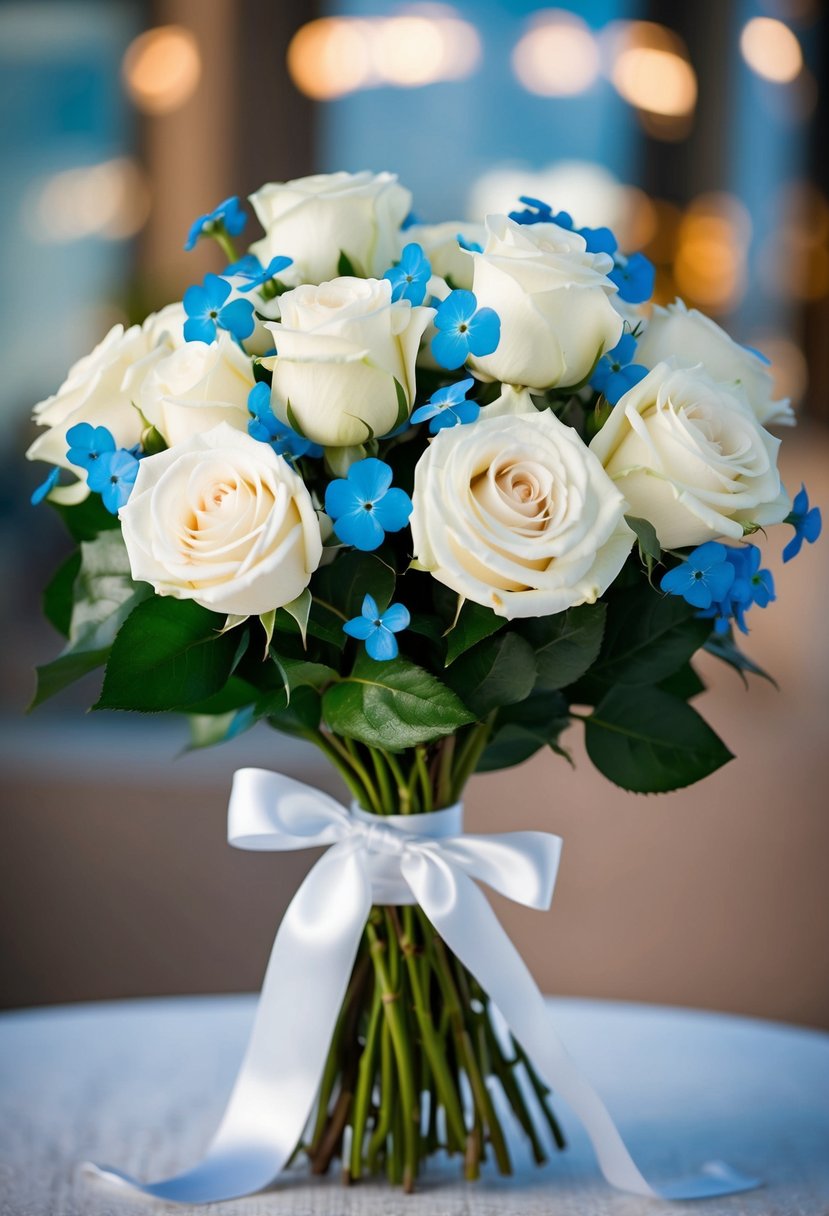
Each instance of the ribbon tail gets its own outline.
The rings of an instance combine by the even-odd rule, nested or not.
[[[110,1167],[87,1166],[93,1174],[119,1186],[170,1201],[197,1205],[244,1196],[267,1187],[285,1166],[300,1139],[314,1103],[332,1037],[371,904],[370,884],[359,855],[347,840],[331,848],[310,871],[285,914],[273,946],[248,1046],[224,1116],[203,1160],[193,1168],[163,1181],[145,1185]]]
[[[639,1195],[667,1199],[694,1199],[738,1193],[758,1187],[761,1181],[743,1175],[721,1162],[704,1165],[699,1175],[658,1187],[650,1185],[636,1165],[604,1103],[563,1047],[544,999],[533,978],[480,889],[467,875],[438,857],[421,855],[404,859],[403,872],[416,899],[449,948],[472,973],[500,1011],[516,1040],[520,1042],[542,1080],[568,1103],[585,1127],[605,1179],[618,1189]]]

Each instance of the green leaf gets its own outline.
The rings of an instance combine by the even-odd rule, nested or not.
[[[410,747],[450,734],[475,719],[452,691],[423,669],[401,658],[385,662],[376,662],[362,654],[355,664],[353,673],[328,689],[323,696],[323,715],[330,729],[338,734],[359,740],[371,746],[394,750]]]
[[[290,399],[286,400],[286,414],[289,426],[294,432],[304,438],[306,437],[300,423],[295,414],[291,404]]]
[[[73,588],[81,563],[81,552],[78,548],[61,564],[44,590],[42,602],[44,614],[56,630],[68,639],[69,633],[73,601]]]
[[[238,640],[233,632],[221,634],[223,618],[188,600],[177,600],[170,597],[154,597],[138,605],[127,619],[115,639],[107,666],[101,697],[94,708],[154,712],[187,708],[219,693],[230,675],[237,652]]]
[[[120,529],[118,517],[108,512],[98,494],[90,493],[82,502],[70,505],[58,503],[48,500],[53,507],[61,516],[70,534],[76,542],[93,540],[99,533]]]
[[[641,793],[665,792],[687,786],[709,775],[733,758],[729,750],[694,709],[682,701],[659,689],[621,686],[611,690],[586,721],[586,746],[591,760],[603,775],[626,790]]]
[[[343,614],[341,624],[361,613],[363,600],[366,594],[372,595],[381,611],[388,607],[394,592],[396,577],[394,569],[377,554],[354,551],[346,551],[337,555],[333,561],[316,572],[312,579],[311,590],[315,600],[327,605],[336,612]]]
[[[511,767],[524,762],[543,747],[550,746],[560,751],[557,738],[569,723],[567,702],[561,694],[555,691],[537,691],[518,704],[507,707],[499,712],[493,734],[475,771],[482,772]]]
[[[293,736],[304,737],[318,729],[321,717],[321,698],[319,692],[304,684],[293,691],[289,703],[281,708],[276,705],[270,708],[263,705],[269,724],[275,729]],[[274,700],[278,699],[275,693]]]
[[[66,653],[50,663],[36,668],[36,676],[37,682],[35,695],[28,707],[29,711],[33,710],[49,698],[104,664],[109,653],[109,647],[101,649]]]
[[[395,377],[394,380],[396,392],[397,404],[397,413],[395,422],[389,431],[395,431],[407,421],[409,417],[410,408],[407,394],[403,386]]]
[[[245,679],[232,675],[220,690],[209,697],[188,706],[188,714],[196,716],[226,716],[240,709],[254,705],[261,695],[259,690]]]
[[[606,606],[602,602],[573,608],[549,617],[527,620],[521,624],[520,631],[534,649],[538,671],[537,688],[555,691],[575,682],[591,667],[599,653],[605,628]]]
[[[711,622],[697,618],[695,609],[679,597],[657,594],[645,585],[620,595],[614,602],[609,613],[602,654],[589,674],[607,684],[649,685],[658,683],[680,669],[706,641],[711,632]]]
[[[625,521],[635,534],[637,539],[640,557],[644,564],[651,570],[654,563],[661,559],[662,550],[654,527],[648,520],[630,515],[625,515]]]
[[[337,269],[338,277],[358,277],[354,265],[347,254],[341,250],[339,256]]]
[[[766,680],[779,690],[779,686],[774,678],[742,652],[737,645],[731,630],[726,635],[711,634],[704,647],[705,650],[730,666],[738,673],[745,686],[748,687],[747,673],[755,675]]]
[[[285,612],[294,619],[299,628],[302,639],[303,646],[307,646],[307,638],[308,624],[312,600],[310,589],[307,586],[297,598],[283,606]],[[268,643],[269,644],[273,629],[273,621],[271,621]]]
[[[684,701],[688,701],[705,691],[706,685],[691,664],[687,663],[675,673],[659,683],[659,688]]]
[[[491,609],[468,600],[463,603],[453,626],[446,635],[447,642],[446,667],[450,665],[463,653],[482,640],[497,632],[507,624],[505,618],[497,616]]]
[[[513,631],[481,641],[458,658],[446,675],[447,683],[462,697],[465,704],[481,719],[494,709],[521,701],[532,691],[537,675],[536,661],[530,643]]]
[[[94,540],[81,543],[81,565],[73,590],[74,605],[72,611],[69,638],[71,650],[92,650],[111,645],[119,629],[135,607],[153,594],[149,584],[134,582],[131,576],[129,560],[121,533],[109,531],[99,534]]]
[[[340,679],[339,674],[332,668],[324,664],[295,659],[282,656],[274,656],[279,664],[292,691],[302,686],[309,686],[319,691],[328,685]]]

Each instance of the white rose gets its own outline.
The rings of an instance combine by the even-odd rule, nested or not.
[[[57,393],[36,405],[32,417],[42,427],[48,428],[33,441],[26,454],[28,459],[45,461],[70,470],[78,476],[79,470],[68,461],[66,432],[75,425],[83,422],[108,428],[119,446],[130,447],[139,442],[143,429],[140,415],[133,403],[140,385],[158,357],[172,350],[181,336],[175,311],[181,305],[172,305],[160,313],[150,315],[141,326],[135,325],[126,330],[122,324],[115,325],[95,349],[75,363]],[[52,491],[50,497],[57,501],[78,502],[88,495],[85,478],[80,476],[76,483]]]
[[[666,362],[658,364],[644,379],[621,398],[590,446],[628,501],[630,513],[651,521],[664,548],[693,545],[722,536],[738,539],[744,535],[744,525],[777,523],[786,517],[790,505],[776,468],[779,441],[760,426],[744,398],[734,389],[716,382],[701,368],[682,369]]]
[[[615,580],[631,548],[633,536],[624,521],[625,500],[575,431],[548,412],[478,419],[475,423],[440,430],[416,465],[411,526],[416,562],[461,596],[488,607],[507,619],[542,616],[595,600]]]
[[[391,299],[391,284],[385,280],[344,277],[317,286],[305,285],[281,296],[281,322],[270,324],[277,353],[274,363],[272,398],[274,413],[290,426],[292,417],[304,435],[323,446],[344,447],[361,444],[373,434],[380,437],[396,427],[400,409],[397,386],[401,386],[409,412],[415,397],[415,364],[420,340],[435,310]]]
[[[688,309],[680,299],[665,308],[654,307],[651,318],[638,342],[636,362],[652,368],[659,362],[674,357],[681,367],[691,367],[702,364],[706,372],[716,381],[739,384],[759,422],[763,425],[795,422],[789,399],[773,400],[773,381],[766,361],[754,351],[738,344],[716,323],[696,309]]]
[[[119,513],[133,579],[151,583],[158,594],[191,600],[215,612],[236,615],[259,615],[289,603],[304,591],[322,556],[320,527],[309,492],[300,477],[270,447],[224,424],[141,461],[132,496]]]
[[[363,172],[353,174],[345,172],[315,175],[286,182],[267,184],[249,198],[265,231],[265,237],[250,247],[264,265],[276,255],[290,256],[301,271],[306,282],[320,283],[337,275],[340,254],[345,252],[357,274],[380,275],[390,266],[398,251],[400,226],[410,210],[411,193],[398,184],[395,174]]]
[[[156,361],[143,379],[137,399],[142,413],[159,431],[169,446],[174,446],[196,434],[204,432],[224,421],[239,431],[246,431],[249,418],[247,407],[248,396],[255,383],[251,360],[227,333],[220,332],[216,341],[210,344],[192,341]]]
[[[474,367],[486,377],[539,390],[576,385],[588,376],[601,353],[616,345],[624,325],[611,300],[617,289],[606,276],[613,264],[609,255],[587,253],[585,240],[578,234],[549,223],[522,226],[501,215],[487,217],[488,239],[483,253],[472,255],[474,263],[473,289],[479,307],[492,307],[501,319],[501,338],[494,353],[474,360]]]
[[[432,225],[415,224],[406,229],[400,236],[401,248],[412,241],[420,245],[430,263],[433,275],[445,285],[447,279],[456,288],[471,289],[472,285],[474,264],[470,253],[457,242],[459,234],[468,244],[476,244],[483,248],[487,235],[485,225],[461,221],[451,221]],[[442,298],[446,291],[441,289],[440,282],[434,285],[430,281],[429,292]]]

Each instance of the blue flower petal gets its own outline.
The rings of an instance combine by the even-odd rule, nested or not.
[[[364,552],[370,552],[378,548],[383,542],[385,535],[383,528],[376,518],[374,509],[368,510],[361,506],[354,510],[341,516],[334,521],[333,527],[338,538],[344,543]]]
[[[361,502],[366,501],[374,502],[384,494],[391,485],[393,477],[392,469],[388,464],[373,457],[369,457],[354,463],[350,468],[347,475],[348,483],[357,499]]]
[[[501,325],[499,316],[493,309],[485,307],[477,311],[468,323],[468,331],[469,349],[473,355],[482,357],[491,354],[497,347],[500,340],[500,333]]]
[[[389,488],[376,503],[371,514],[374,519],[385,532],[396,532],[405,527],[412,512],[413,506],[411,498],[401,488]]]
[[[374,597],[367,593],[365,594],[361,608],[362,615],[373,622],[380,617],[379,609]]]
[[[389,606],[385,611],[380,618],[384,627],[393,632],[399,632],[409,627],[411,618],[408,609],[402,604],[396,603]]]
[[[437,363],[449,370],[455,370],[464,364],[469,354],[469,342],[467,337],[455,331],[449,332],[438,332],[431,340],[431,351]]]
[[[364,616],[360,616],[352,619],[344,623],[342,627],[344,632],[348,635],[364,642],[376,628],[373,621]]]
[[[32,505],[37,505],[42,502],[55,487],[58,481],[60,471],[60,467],[54,467],[50,472],[44,481],[31,494],[30,501]]]
[[[253,315],[253,305],[251,301],[238,298],[222,308],[219,314],[218,320],[221,327],[228,331],[238,340],[244,340],[254,332],[255,322]]]
[[[374,629],[365,642],[366,651],[371,658],[377,661],[386,661],[396,658],[399,651],[398,644],[393,633],[382,627]]]

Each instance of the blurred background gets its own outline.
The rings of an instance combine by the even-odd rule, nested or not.
[[[95,682],[68,692],[26,719],[34,664],[57,656],[60,639],[41,618],[38,593],[69,546],[48,506],[32,508],[28,497],[46,472],[21,458],[33,436],[29,412],[114,323],[134,321],[175,298],[222,260],[208,242],[184,254],[188,224],[227,195],[314,171],[391,169],[413,190],[417,217],[427,221],[509,210],[519,193],[539,196],[585,225],[613,226],[624,249],[643,249],[658,267],[657,301],[682,296],[772,359],[779,392],[795,399],[800,423],[784,440],[781,469],[791,493],[805,480],[813,501],[829,508],[829,73],[829,30],[819,0],[701,0],[685,5],[646,0],[590,0],[551,7],[525,0],[392,4],[371,0],[209,0],[24,0],[0,3],[0,208],[6,288],[0,295],[0,535],[2,635],[0,745],[5,790],[0,868],[1,1003],[6,1006],[155,994],[256,989],[276,925],[312,856],[238,854],[224,845],[226,800],[234,767],[259,763],[338,790],[314,754],[261,728],[213,752],[185,753],[186,727],[173,720],[82,713],[96,698]],[[470,786],[467,818],[472,831],[537,826],[566,839],[559,889],[548,916],[498,903],[498,910],[546,991],[699,1006],[829,1027],[829,825],[827,765],[829,543],[824,541],[782,570],[778,532],[764,549],[777,578],[778,602],[753,614],[748,653],[780,679],[780,691],[757,679],[748,695],[732,671],[703,664],[711,686],[700,707],[739,758],[699,787],[661,798],[627,797],[591,769],[574,728],[575,770],[551,753]]]

